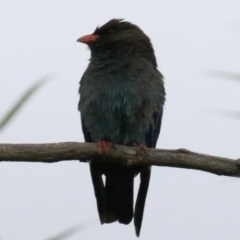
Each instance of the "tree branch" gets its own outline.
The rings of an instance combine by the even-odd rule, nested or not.
[[[240,177],[240,159],[236,160],[196,153],[183,149],[174,150],[156,149],[148,149],[143,153],[136,154],[136,148],[132,147],[120,146],[118,145],[110,147],[108,154],[99,154],[96,144],[92,143],[65,142],[63,143],[35,144],[0,144],[0,161],[5,162],[34,162],[51,163],[68,160],[78,160],[85,162],[90,159],[98,161],[116,161],[124,163],[128,165],[137,165],[135,164],[145,165],[164,166],[200,170],[220,175]]]

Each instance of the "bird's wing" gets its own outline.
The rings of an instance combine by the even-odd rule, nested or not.
[[[149,127],[148,131],[146,132],[145,139],[146,146],[150,148],[155,148],[157,143],[157,142],[160,132],[162,120],[163,110],[163,105],[159,106],[159,110],[158,111],[153,113],[153,119],[154,123],[153,126]]]
[[[153,141],[151,146],[149,146],[155,148],[157,143],[158,138],[160,133],[161,126],[163,113],[163,108],[162,104],[159,108],[159,111],[156,113],[155,114],[154,119],[155,123],[155,127],[153,133]]]
[[[81,116],[82,131],[83,131],[85,142],[92,142],[91,134],[90,133],[87,129],[84,123],[83,116]]]
[[[102,169],[101,164],[98,163],[90,160],[89,165],[90,163],[90,169],[92,181],[94,189],[94,192],[96,197],[98,210],[101,223],[104,223],[105,216],[104,215],[106,207],[105,204],[105,190],[103,181],[102,176]],[[86,71],[84,73],[80,81],[80,86],[79,91],[80,95],[80,99],[78,107],[79,111],[80,109],[81,102],[85,100],[87,96],[88,92],[82,90],[82,88],[87,81],[89,81],[89,66]],[[86,142],[93,142],[91,134],[85,123],[84,114],[81,114],[81,119],[82,129],[85,141]]]
[[[103,181],[102,176],[101,164],[98,163],[90,160],[90,169],[92,181],[96,198],[97,202],[97,204],[100,220],[102,224],[105,222],[105,215],[104,217],[106,207],[105,204],[105,190]],[[82,128],[82,129],[84,136],[86,142],[92,142],[91,134],[90,133],[85,126],[83,116],[81,116]]]
[[[151,166],[142,166],[140,170],[140,185],[136,202],[135,209],[134,218],[134,222],[136,234],[138,237],[140,234],[141,227],[143,216],[145,203],[150,179],[151,171]],[[159,109],[159,111],[153,114],[154,126],[150,127],[148,131],[146,133],[146,146],[150,148],[155,148],[156,146],[157,140],[160,132],[162,119],[163,111],[163,106],[164,105],[160,104]]]

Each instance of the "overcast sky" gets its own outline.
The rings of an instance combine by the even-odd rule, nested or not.
[[[69,141],[83,141],[79,114],[77,110],[78,96],[78,83],[88,63],[90,53],[86,46],[75,42],[79,37],[93,32],[95,28],[113,18],[123,18],[140,26],[151,39],[154,47],[160,70],[164,76],[167,95],[161,133],[157,147],[170,149],[183,148],[198,152],[236,159],[240,157],[240,120],[220,114],[222,110],[240,111],[240,82],[212,77],[208,71],[217,70],[240,73],[240,0],[201,0],[158,0],[152,1],[140,0],[103,0],[99,1],[81,0],[51,0],[32,1],[0,0],[0,117],[13,104],[22,92],[41,76],[52,74],[52,80],[38,92],[1,134],[0,141],[8,143],[39,143]],[[28,163],[0,163],[0,240],[43,240],[77,224],[83,224],[83,230],[69,239],[100,239],[109,240],[136,239],[133,223],[126,226],[117,223],[100,226],[88,164],[73,161],[52,164]],[[158,167],[153,167],[140,239],[163,240],[227,240],[240,240],[240,180],[236,178],[222,177],[200,171]]]

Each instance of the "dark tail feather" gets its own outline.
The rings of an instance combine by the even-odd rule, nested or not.
[[[140,176],[140,185],[137,198],[135,209],[134,218],[134,222],[136,234],[139,238],[141,228],[144,210],[145,202],[147,194],[150,178],[151,171],[151,167],[144,167],[142,171],[141,169]]]
[[[105,191],[103,182],[102,177],[102,173],[101,168],[98,163],[92,162],[91,160],[90,165],[90,170],[93,184],[95,195],[97,202],[97,206],[99,214],[99,219],[100,217],[101,224],[105,223],[106,202],[105,195]]]
[[[108,222],[112,222],[111,217],[114,216],[114,219],[119,221],[120,223],[127,224],[131,222],[133,215],[133,191],[134,177],[132,168],[125,166],[120,165],[116,166],[110,167],[106,173],[106,184],[105,188],[106,192],[106,208],[107,216],[110,216],[110,218]]]
[[[99,216],[101,223],[111,223],[118,220],[121,223],[126,224],[130,223],[133,217],[133,197],[134,177],[134,173],[131,167],[124,166],[120,164],[103,165],[93,161],[90,161],[90,168],[95,195],[96,197]],[[103,183],[102,174],[106,174],[106,184]]]
[[[114,216],[120,223],[127,224],[131,222],[133,215],[133,181],[134,176],[132,168],[118,164],[113,166],[109,167],[106,173],[106,187],[105,185],[106,193],[106,197],[107,215]]]

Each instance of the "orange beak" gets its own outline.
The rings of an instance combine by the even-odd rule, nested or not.
[[[98,36],[99,35],[90,34],[88,35],[84,35],[86,36],[80,37],[81,38],[77,39],[77,42],[79,42],[83,43],[88,44],[92,42],[95,42],[97,40]]]

